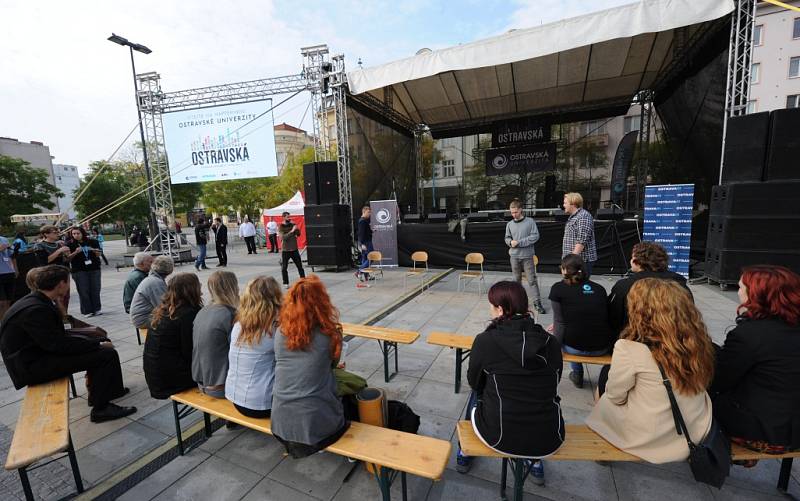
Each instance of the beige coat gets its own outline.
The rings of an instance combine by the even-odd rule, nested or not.
[[[682,461],[688,458],[689,452],[685,437],[677,434],[668,396],[657,365],[646,345],[628,340],[619,340],[615,343],[606,391],[595,406],[586,422],[588,426],[618,448],[652,463],[661,463]],[[675,391],[676,399],[693,441],[698,442],[704,438],[710,429],[712,417],[712,403],[706,391],[691,397]]]

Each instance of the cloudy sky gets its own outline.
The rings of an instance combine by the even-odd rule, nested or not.
[[[353,69],[360,58],[365,68],[409,56],[422,47],[436,49],[485,38],[515,28],[525,28],[628,3],[634,0],[520,0],[504,2],[495,0],[440,1],[436,0],[369,1],[207,0],[126,0],[104,1],[72,0],[0,0],[0,18],[4,32],[0,36],[0,136],[47,143],[56,163],[74,164],[84,172],[90,161],[108,158],[137,122],[128,50],[105,40],[113,32],[153,49],[150,55],[136,54],[137,72],[156,71],[161,75],[162,89],[167,92],[210,85],[300,73],[301,67],[300,47],[324,43],[335,53],[344,53],[346,65]],[[274,111],[275,121],[298,125],[308,104],[308,96],[301,94]],[[309,115],[300,126],[310,131]]]

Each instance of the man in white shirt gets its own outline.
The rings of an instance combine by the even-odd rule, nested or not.
[[[256,249],[255,239],[256,231],[255,226],[250,219],[249,216],[246,216],[245,222],[239,226],[239,236],[244,238],[247,248],[249,254],[257,254]]]
[[[277,236],[278,228],[278,223],[273,220],[271,220],[267,223],[266,227],[268,234],[270,248],[269,253],[278,253],[278,240]]]

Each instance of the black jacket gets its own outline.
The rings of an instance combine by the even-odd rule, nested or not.
[[[520,315],[490,327],[476,337],[471,351],[468,373],[469,384],[478,394],[478,404],[473,415],[473,420],[481,437],[494,449],[509,454],[528,457],[541,457],[555,452],[564,441],[565,433],[557,387],[561,376],[562,366],[561,346],[556,338],[548,333],[529,316]]]
[[[31,381],[29,368],[46,354],[59,354],[64,355],[85,353],[99,349],[100,340],[66,336],[60,312],[50,299],[38,292],[32,292],[15,303],[6,313],[0,325],[0,351],[7,370],[16,389],[24,387]]]
[[[685,288],[691,296],[691,292],[686,284],[686,280],[682,275],[669,271],[658,272],[654,271],[642,271],[632,273],[627,277],[620,280],[615,283],[608,298],[609,318],[609,323],[617,335],[626,327],[628,322],[626,298],[631,288],[636,281],[646,278],[655,278],[675,281]]]
[[[221,224],[215,228],[215,240],[217,245],[228,245],[228,233],[226,225]]]
[[[206,222],[196,224],[194,229],[195,233],[196,241],[197,245],[206,245],[208,240],[208,231],[210,227],[210,224]]]
[[[193,321],[200,309],[186,306],[178,309],[175,314],[175,319],[170,319],[165,316],[148,332],[143,353],[143,367],[146,381],[152,397],[158,399],[166,399],[171,395],[195,386],[191,373],[193,340],[192,336],[193,328]]]
[[[714,414],[721,426],[729,435],[752,440],[761,440],[773,445],[789,446],[795,449],[800,448],[800,326],[792,327],[777,317],[757,320],[740,319],[737,327],[728,333],[723,348],[718,352],[715,375],[710,391],[713,399]]]
[[[358,239],[359,244],[366,244],[372,241],[372,235],[373,233],[370,224],[370,220],[362,217],[358,221],[357,227]]]

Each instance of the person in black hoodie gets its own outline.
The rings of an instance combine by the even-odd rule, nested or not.
[[[540,485],[544,484],[543,462],[534,459],[545,457],[555,452],[565,440],[565,430],[557,388],[562,372],[561,346],[557,338],[547,333],[542,326],[535,323],[528,310],[528,298],[523,286],[519,282],[501,281],[492,286],[488,293],[492,320],[488,328],[476,337],[472,347],[467,377],[472,390],[467,410],[467,418],[471,420],[476,434],[489,448],[515,457],[532,459],[529,466],[534,482]],[[457,458],[457,470],[462,474],[469,470],[471,459],[459,451]]]

